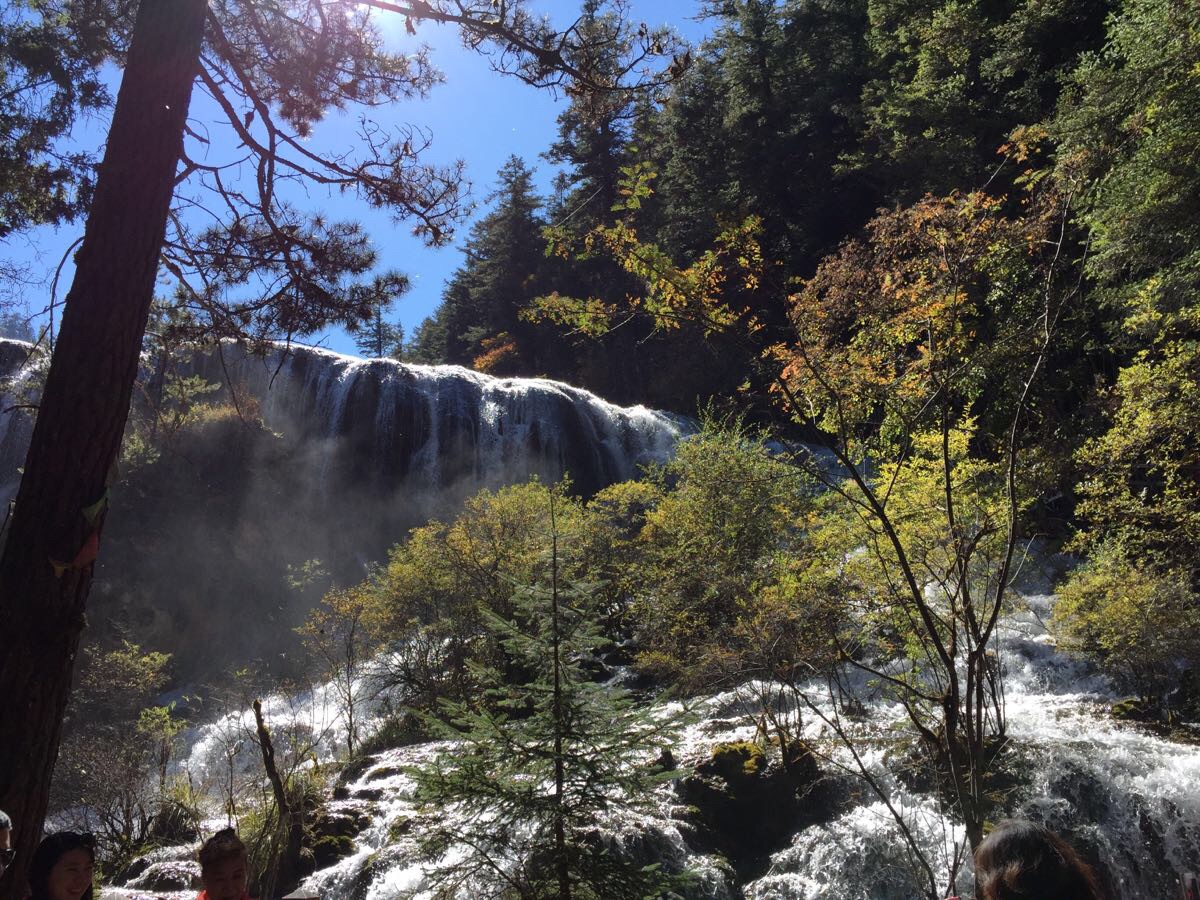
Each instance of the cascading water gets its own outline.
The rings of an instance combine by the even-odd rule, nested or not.
[[[5,503],[15,495],[20,476],[18,470],[23,465],[26,451],[32,435],[33,417],[27,407],[36,397],[35,385],[45,360],[34,354],[33,346],[24,342],[0,338],[0,382],[4,388],[0,392],[0,503]]]
[[[608,484],[636,476],[643,465],[667,460],[679,436],[691,429],[687,419],[641,407],[621,408],[586,391],[546,379],[496,378],[455,366],[418,366],[387,360],[364,360],[316,348],[280,345],[264,356],[255,356],[238,344],[226,341],[218,349],[195,354],[176,362],[180,374],[197,374],[213,384],[234,385],[235,398],[253,400],[268,427],[284,434],[293,445],[303,447],[310,487],[330,497],[351,486],[364,494],[393,496],[403,488],[405,502],[414,506],[435,496],[439,506],[485,487],[495,487],[537,477],[552,483],[567,473],[582,493],[591,493]],[[11,497],[30,432],[29,416],[17,413],[0,419],[0,487]],[[31,378],[40,361],[25,365],[29,347],[20,342],[0,340],[0,374],[13,382],[13,391]]]
[[[1030,594],[1001,622],[999,654],[1005,667],[1010,763],[1017,783],[1007,805],[1013,814],[1035,819],[1068,836],[1098,865],[1113,900],[1159,900],[1177,895],[1177,875],[1200,867],[1200,746],[1171,741],[1111,718],[1106,709],[1115,697],[1105,680],[1054,647],[1042,624],[1054,601],[1048,594]],[[910,900],[924,895],[891,812],[862,788],[820,822],[797,831],[783,848],[771,853],[764,869],[741,884],[724,861],[698,852],[690,843],[684,803],[673,786],[664,786],[653,811],[615,815],[608,826],[610,841],[641,859],[656,859],[673,868],[691,867],[697,876],[688,896],[713,900],[742,897],[752,900]],[[425,744],[386,751],[346,784],[331,808],[370,816],[350,856],[313,874],[304,885],[330,900],[395,900],[402,897],[428,897],[414,839],[430,816],[455,813],[418,809],[405,768],[423,763],[446,745]],[[860,747],[862,762],[901,813],[926,857],[937,869],[964,839],[961,826],[942,817],[935,795],[913,787],[896,769],[896,746],[905,745],[905,721],[899,706],[878,698],[863,680],[863,730],[879,738]],[[679,733],[674,754],[681,761],[705,760],[716,744],[756,739],[759,692],[751,685],[712,696],[694,707],[695,718]],[[184,768],[216,777],[226,765],[230,736],[248,724],[239,713],[195,731]],[[829,757],[824,770],[837,776],[839,765],[853,771],[856,765],[815,717],[808,717],[804,736]],[[305,696],[299,708],[324,728],[327,748],[338,745],[341,727],[329,710],[328,697],[320,691]],[[970,865],[962,871],[956,889],[970,897]],[[240,750],[246,764],[253,764],[251,747]],[[276,715],[284,713],[284,700],[274,699]]]
[[[1004,665],[1009,765],[1018,783],[1008,804],[1011,816],[1032,818],[1065,835],[1099,865],[1099,874],[1115,900],[1177,897],[1179,874],[1200,867],[1200,746],[1161,739],[1138,726],[1116,722],[1106,711],[1116,697],[1107,682],[1079,661],[1057,650],[1044,625],[1055,600],[1050,594],[1024,595],[1019,610],[1000,621],[999,655]],[[904,900],[920,895],[892,816],[880,803],[867,803],[827,823],[798,833],[789,848],[773,855],[769,874],[746,886],[745,895],[756,900],[804,900],[860,897],[875,900]],[[866,756],[867,769],[885,784],[893,800],[905,813],[930,861],[944,860],[964,838],[961,828],[942,819],[933,797],[910,790],[889,768],[887,752],[871,751]],[[904,726],[902,711],[879,701],[866,704],[871,723],[881,734]],[[970,871],[964,870],[957,888],[970,896]],[[821,728],[813,725],[809,739],[822,740]]]
[[[266,424],[319,447],[327,487],[349,479],[359,486],[418,487],[441,494],[502,485],[536,476],[551,482],[567,474],[584,494],[637,475],[641,466],[668,458],[679,436],[691,428],[684,418],[640,407],[621,408],[583,390],[545,379],[496,378],[456,366],[421,366],[386,360],[365,360],[307,347],[278,348],[264,358],[251,355],[238,345],[226,343],[217,351],[198,356],[191,364],[199,374],[214,382],[230,381],[259,401]]]

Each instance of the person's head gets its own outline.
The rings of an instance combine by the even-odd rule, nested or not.
[[[1041,825],[1022,820],[1006,820],[997,825],[975,851],[976,900],[1101,900],[1102,896],[1092,870],[1064,840]]]
[[[11,839],[12,822],[10,818],[4,811],[0,810],[0,878],[3,878],[5,872],[12,862],[15,855],[15,850],[12,846]]]
[[[67,831],[49,835],[43,839],[34,854],[29,875],[32,900],[93,900],[92,882],[95,857],[94,841],[91,834]]]
[[[216,833],[203,844],[198,854],[201,871],[201,878],[208,900],[240,900],[245,895],[247,880],[247,850],[234,829],[230,828]]]

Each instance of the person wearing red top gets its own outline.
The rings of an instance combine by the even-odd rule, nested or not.
[[[233,828],[228,828],[216,833],[203,844],[198,854],[201,871],[201,879],[204,889],[198,896],[196,900],[251,900],[246,892],[247,878],[247,849]]]

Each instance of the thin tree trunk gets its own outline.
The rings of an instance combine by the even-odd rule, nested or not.
[[[92,564],[103,522],[103,503],[121,444],[158,265],[204,28],[206,0],[144,0],[140,7],[96,189],[31,442],[0,569],[0,806],[15,819],[16,870],[0,887],[0,900],[17,897],[33,850],[40,838],[92,573]]]
[[[278,812],[283,841],[279,859],[267,874],[268,880],[274,875],[274,882],[263,886],[263,894],[281,894],[291,891],[299,883],[299,867],[303,836],[302,803],[294,809],[288,798],[285,784],[276,764],[274,746],[262,715],[261,702],[256,699],[253,704],[257,731],[265,770],[272,788]]]

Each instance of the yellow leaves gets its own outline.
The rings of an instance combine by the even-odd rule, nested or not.
[[[608,332],[618,310],[616,306],[595,298],[576,299],[555,293],[546,296],[535,298],[530,306],[520,311],[520,319],[532,322],[546,321],[568,326],[585,335],[597,337]]]
[[[941,407],[930,403],[934,397],[959,409],[967,407],[977,391],[974,358],[995,350],[977,338],[998,283],[1008,290],[1030,269],[1030,227],[1002,216],[1002,200],[976,192],[925,199],[911,207],[879,215],[868,227],[868,241],[851,241],[823,262],[816,272],[789,301],[797,339],[785,354],[777,346],[771,350],[792,392],[802,400],[802,408],[792,412],[805,417],[811,410],[836,411],[838,431],[893,428],[906,431]]]
[[[618,189],[619,200],[612,207],[613,211],[635,211],[641,208],[642,202],[654,194],[651,183],[658,175],[649,161],[642,161],[632,165],[620,167],[622,177]]]
[[[690,266],[678,267],[657,245],[642,242],[634,228],[623,222],[596,228],[585,237],[584,246],[590,253],[600,248],[645,287],[643,296],[626,298],[628,311],[642,310],[652,317],[655,327],[662,330],[676,329],[685,323],[701,326],[706,334],[729,329],[741,321],[751,332],[762,326],[748,314],[747,308],[735,309],[724,300],[732,282],[741,291],[754,291],[761,285],[762,255],[757,239],[760,221],[752,217],[720,233],[713,247]],[[600,333],[620,311],[614,308],[601,310],[598,301],[592,300],[587,307],[572,306],[573,323],[590,333]],[[567,307],[559,300],[548,304],[545,298],[537,303],[544,313],[561,316]]]

